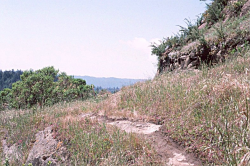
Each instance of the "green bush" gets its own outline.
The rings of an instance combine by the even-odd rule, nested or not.
[[[181,44],[185,44],[189,42],[190,41],[194,41],[200,38],[201,33],[199,29],[197,28],[201,25],[201,21],[202,17],[200,18],[198,17],[197,22],[195,24],[191,24],[193,23],[189,20],[187,19],[185,19],[187,26],[187,28],[186,28],[182,26],[178,26],[182,29],[180,31],[185,39],[185,42]]]
[[[222,14],[222,10],[224,9],[227,4],[228,1],[226,0],[214,0],[211,4],[207,4],[207,10],[204,14],[204,17],[206,21],[209,24],[207,25],[211,25],[219,21],[220,20],[224,19],[224,15]]]
[[[47,67],[40,70],[35,71],[29,70],[31,71],[25,71],[21,76],[21,81],[18,81],[12,84],[12,89],[6,89],[0,92],[0,109],[4,109],[4,105],[8,105],[9,108],[14,108],[18,109],[23,108],[30,108],[34,106],[40,106],[40,107],[52,105],[58,102],[63,101],[70,101],[78,99],[87,99],[90,95],[91,87],[87,85],[85,80],[77,79],[72,78],[74,77],[68,76],[64,73],[59,74],[58,75],[59,71],[54,69],[54,67]]]
[[[225,30],[223,26],[222,21],[219,26],[220,27],[214,27],[214,28],[216,31],[217,39],[218,43],[225,42],[226,38],[226,35]]]

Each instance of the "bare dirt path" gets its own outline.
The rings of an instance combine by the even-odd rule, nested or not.
[[[172,141],[163,134],[160,130],[162,126],[151,123],[132,121],[131,121],[124,119],[111,119],[107,117],[103,116],[100,116],[92,114],[82,114],[79,118],[84,118],[97,119],[99,122],[104,123],[111,125],[117,126],[119,129],[123,130],[128,133],[132,132],[133,133],[142,134],[151,141],[153,146],[164,164],[164,165],[179,166],[199,166],[203,164],[196,158],[191,154],[186,153],[184,149]]]
[[[77,117],[77,119],[87,118],[91,119],[96,120],[100,123],[104,123],[106,124],[115,126],[124,131],[128,133],[135,133],[143,136],[151,142],[161,161],[163,165],[178,166],[199,166],[203,164],[191,154],[186,153],[184,148],[179,146],[161,132],[162,126],[151,123],[136,121],[125,119],[110,118],[106,116],[96,114],[84,113]],[[56,152],[56,153],[60,153],[64,154],[65,150],[63,146],[58,149],[59,142],[52,138],[52,134],[50,126],[43,131],[38,132],[36,136],[36,140],[40,140],[34,143],[34,145],[30,153],[28,158],[27,163],[30,162],[35,164],[42,163],[47,163],[47,160],[53,161],[56,166],[56,160],[55,163],[51,158],[52,154]],[[10,147],[7,146],[6,140],[2,140],[3,150],[6,157],[11,158],[11,156],[15,158],[19,158],[19,154],[16,146],[14,145]],[[41,154],[37,149],[43,149]],[[67,156],[63,155],[66,161]]]
[[[161,158],[164,163],[166,163],[166,165],[179,166],[199,166],[203,164],[191,154],[187,153],[184,148],[181,147],[175,143],[170,139],[165,136],[161,131],[155,131],[155,132],[147,136],[153,143],[152,145],[153,145],[156,151]]]

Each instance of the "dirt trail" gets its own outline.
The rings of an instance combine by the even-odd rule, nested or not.
[[[165,136],[164,136],[160,130],[162,126],[160,125],[156,125],[152,123],[140,122],[135,121],[131,121],[124,119],[111,119],[107,117],[91,114],[83,114],[79,116],[81,117],[79,118],[86,118],[95,119],[102,123],[106,123],[107,124],[116,126],[120,129],[125,131],[126,132],[130,133],[131,132],[139,134],[142,134],[151,141],[156,151],[161,159],[165,165],[178,166],[199,166],[203,164],[191,154],[186,153],[184,149],[173,142]]]
[[[153,143],[152,145],[153,145],[158,154],[161,158],[164,163],[166,163],[166,165],[179,166],[199,166],[203,164],[191,154],[185,152],[185,149],[179,146],[168,138],[160,131],[155,131],[155,132],[147,136]]]
[[[117,126],[119,129],[123,130],[128,133],[132,132],[133,133],[141,134],[147,139],[151,141],[153,146],[161,160],[163,165],[178,166],[199,166],[203,164],[191,154],[186,153],[185,150],[172,141],[161,132],[162,126],[151,123],[135,121],[124,119],[110,118],[106,116],[95,114],[89,114],[85,113],[77,117],[77,119],[88,118],[96,120],[100,123],[105,123],[109,125]],[[65,158],[63,162],[67,162],[67,155],[66,151],[64,147],[58,146],[61,143],[52,138],[52,130],[50,126],[43,131],[38,132],[36,135],[36,140],[39,140],[34,145],[29,155],[27,162],[35,164],[47,163],[47,160],[53,161],[53,165],[58,165],[56,160],[53,160],[53,154],[55,153],[62,154],[63,158]],[[6,140],[2,140],[3,150],[5,157],[16,159],[18,159],[20,155],[16,145],[9,147],[7,145]]]

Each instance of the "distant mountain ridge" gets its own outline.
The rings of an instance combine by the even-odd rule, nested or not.
[[[122,88],[124,86],[126,86],[131,85],[137,83],[135,82],[145,81],[145,79],[129,79],[119,78],[109,77],[107,78],[103,77],[99,77],[83,76],[74,76],[74,78],[78,78],[86,80],[86,82],[88,85],[92,84],[97,87],[98,86],[103,87],[101,88],[118,87],[119,89]]]

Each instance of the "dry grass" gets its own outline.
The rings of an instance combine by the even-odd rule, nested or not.
[[[247,165],[250,157],[249,108],[250,96],[249,92],[250,86],[250,56],[249,47],[247,47],[241,56],[235,59],[211,68],[204,66],[199,70],[194,70],[172,73],[166,73],[154,79],[128,87],[124,87],[121,91],[113,95],[109,95],[107,99],[100,98],[92,99],[88,101],[80,101],[69,103],[62,103],[40,110],[34,110],[6,111],[0,113],[0,118],[1,130],[0,134],[1,138],[6,136],[8,145],[16,144],[21,139],[23,143],[19,146],[24,156],[12,165],[20,165],[25,162],[32,144],[35,140],[35,134],[48,126],[53,125],[55,131],[54,136],[67,147],[71,157],[71,164],[109,165],[111,163],[114,165],[161,165],[157,157],[155,152],[144,138],[134,134],[127,134],[113,127],[104,125],[87,118],[79,118],[80,114],[89,112],[118,119],[123,118],[134,120],[150,121],[159,124],[164,124],[163,132],[181,145],[187,147],[187,151],[195,153],[198,157],[206,163],[225,164],[237,165],[235,164]]]
[[[244,49],[236,50],[239,56],[224,63],[210,68],[202,65],[201,70],[194,70],[162,74],[154,79],[128,87],[124,87],[121,91],[108,97],[104,94],[101,98],[91,99],[87,101],[78,101],[70,103],[60,103],[53,106],[42,109],[32,110],[13,110],[0,112],[0,139],[6,138],[9,146],[16,144],[21,140],[22,144],[17,145],[24,155],[18,160],[11,164],[16,165],[22,165],[26,159],[35,139],[35,134],[48,126],[53,125],[54,131],[54,136],[66,147],[70,154],[71,164],[84,165],[161,165],[154,151],[149,144],[144,138],[134,134],[127,134],[113,127],[102,124],[87,118],[79,118],[80,114],[89,112],[116,119],[124,119],[148,121],[164,125],[163,132],[181,145],[187,147],[187,151],[195,153],[205,164],[230,165],[249,165],[250,155],[250,133],[249,129],[250,87],[250,55],[249,46],[245,45]],[[249,16],[238,19],[234,19],[224,23],[224,31],[229,35],[233,36],[239,33],[249,33]],[[215,30],[212,28],[207,31],[205,36],[207,41],[215,41],[217,38]],[[4,156],[0,147],[0,161]]]
[[[226,164],[237,165],[235,164],[247,165],[250,157],[249,144],[250,138],[249,125],[250,81],[250,52],[248,46],[241,52],[241,56],[222,64],[209,68],[203,66],[201,70],[179,72],[175,73],[166,73],[154,79],[154,80],[136,84],[132,86],[123,88],[121,92],[112,98],[101,103],[95,108],[95,111],[102,110],[106,115],[113,116],[119,115],[128,119],[150,121],[159,124],[164,124],[165,128],[164,132],[180,144],[186,147],[189,152],[193,152],[206,163]]]
[[[104,98],[97,98],[86,101],[78,101],[70,103],[62,103],[40,110],[22,110],[18,111],[14,110],[2,112],[0,114],[0,121],[1,127],[5,132],[1,131],[1,140],[5,137],[7,138],[7,142],[9,146],[16,144],[21,151],[22,156],[17,160],[10,163],[12,165],[20,165],[24,164],[28,156],[29,151],[35,141],[35,134],[48,126],[53,126],[53,137],[57,139],[61,146],[66,146],[71,160],[69,162],[73,165],[143,165],[158,165],[158,160],[156,154],[147,141],[142,137],[132,134],[128,134],[110,126],[106,126],[103,124],[99,124],[97,121],[85,118],[83,119],[80,115],[91,111],[93,113],[94,109],[98,108],[98,103]],[[5,160],[1,149],[0,153],[1,159]],[[22,144],[17,144],[21,140]],[[0,161],[1,165],[3,161]]]

